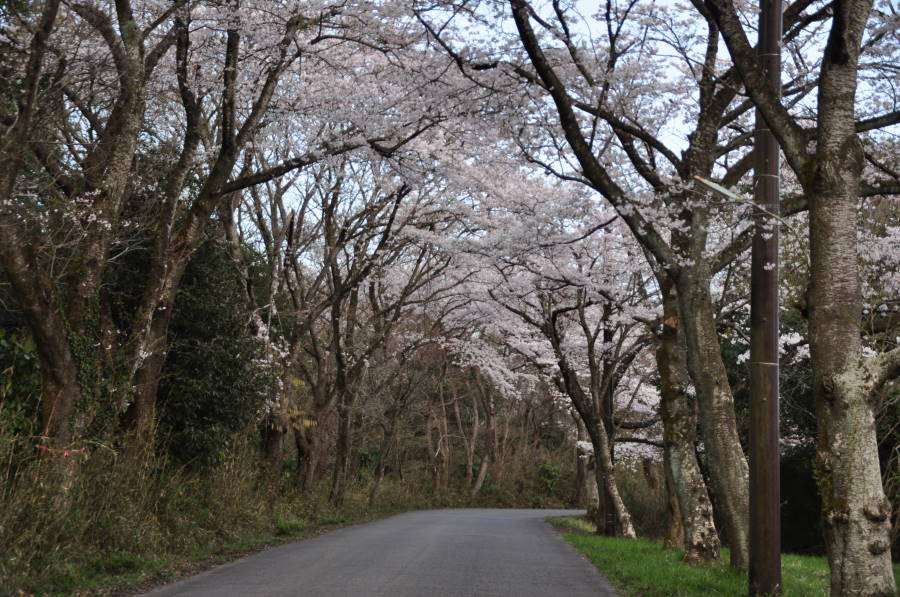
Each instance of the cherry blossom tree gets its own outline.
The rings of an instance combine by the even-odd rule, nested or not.
[[[9,99],[18,110],[4,116],[4,173],[2,267],[28,317],[41,349],[46,439],[64,445],[73,441],[90,417],[85,411],[89,396],[115,411],[127,410],[126,424],[140,435],[151,424],[160,369],[165,358],[170,312],[183,272],[216,214],[235,204],[236,195],[327,158],[355,150],[388,155],[459,108],[457,84],[442,85],[443,96],[408,63],[425,70],[448,61],[442,55],[430,60],[415,44],[422,32],[411,29],[399,6],[345,6],[325,2],[308,6],[133,3],[127,1],[44,5],[34,35],[29,12],[15,13],[8,34],[30,60],[22,62]],[[146,251],[151,261],[137,303],[115,313],[104,284],[116,271],[115,255],[134,250]]]
[[[821,42],[821,59],[808,68],[818,90],[812,116],[798,117],[763,86],[759,67],[734,3],[711,0],[698,7],[719,26],[743,85],[775,134],[809,204],[810,273],[809,298],[810,344],[819,427],[818,470],[831,574],[831,594],[894,594],[895,588],[890,555],[890,507],[882,487],[874,422],[877,401],[883,387],[900,374],[900,348],[896,347],[868,359],[863,351],[860,263],[858,241],[859,197],[897,192],[896,178],[878,170],[872,178],[864,175],[867,153],[862,134],[877,142],[879,129],[900,123],[900,111],[883,111],[885,91],[877,83],[858,92],[860,70],[879,70],[886,55],[896,57],[896,17],[865,2],[835,5],[831,10],[827,39]],[[875,57],[872,65],[864,64],[869,54]],[[806,120],[811,120],[811,128],[803,128]]]
[[[745,206],[722,201],[694,183],[696,177],[717,181],[728,187],[745,183],[750,166],[751,112],[754,102],[740,95],[741,66],[728,64],[719,45],[720,19],[702,6],[658,6],[634,2],[608,6],[594,15],[582,15],[576,6],[558,2],[543,4],[512,1],[509,7],[517,36],[509,37],[506,28],[490,25],[505,17],[501,12],[439,5],[421,8],[418,16],[436,44],[454,58],[460,70],[494,92],[524,93],[526,111],[510,125],[526,158],[559,178],[580,181],[599,192],[620,214],[644,250],[657,276],[658,286],[675,294],[679,324],[684,331],[688,369],[701,407],[699,412],[704,444],[713,463],[712,486],[732,549],[732,565],[746,567],[747,507],[747,469],[734,420],[732,395],[718,344],[712,286],[746,246],[751,234]],[[788,62],[789,81],[783,86],[784,110],[798,115],[806,111],[819,80],[811,74],[807,57],[817,46],[816,25],[829,18],[828,12],[803,2],[791,5],[784,15],[784,42],[792,47]],[[486,23],[495,33],[475,50],[457,51],[458,41],[469,23]],[[785,216],[806,208],[802,191],[785,201]],[[891,116],[874,118],[864,126],[874,128],[891,123]],[[891,184],[868,185],[866,193],[884,192]],[[594,23],[604,34],[590,36]],[[881,28],[873,46],[884,37]]]

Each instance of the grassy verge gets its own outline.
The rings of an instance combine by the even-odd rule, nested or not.
[[[195,543],[185,550],[154,557],[128,550],[97,550],[83,558],[71,558],[51,574],[35,583],[29,583],[24,590],[16,587],[15,594],[57,596],[96,596],[134,594],[177,580],[271,547],[317,536],[342,527],[374,521],[404,512],[431,508],[454,507],[492,507],[498,505],[485,501],[468,502],[457,496],[447,496],[440,500],[419,499],[383,504],[372,509],[363,504],[364,493],[348,495],[348,504],[339,510],[326,505],[307,507],[306,511],[298,514],[285,510],[272,528],[251,528],[215,538],[206,543]]]
[[[195,545],[186,552],[155,557],[123,551],[101,552],[86,560],[72,562],[32,589],[39,595],[109,595],[136,593],[204,570],[277,545],[313,537],[338,528],[379,519],[410,509],[394,506],[369,511],[349,508],[338,510],[326,510],[310,518],[289,516],[278,518],[274,528],[249,530],[205,544]]]
[[[171,466],[152,457],[130,458],[111,451],[98,452],[68,475],[68,490],[59,491],[59,468],[39,459],[20,468],[11,485],[0,482],[0,595],[105,595],[126,593],[184,576],[268,546],[305,538],[345,525],[367,521],[404,511],[430,507],[464,505],[466,496],[454,494],[435,496],[421,489],[428,486],[427,479],[385,480],[377,505],[369,508],[366,481],[351,487],[341,508],[332,508],[327,501],[327,482],[308,495],[298,492],[290,472],[284,472],[273,502],[270,481],[260,466],[254,444],[229,453],[220,464],[198,471]]]
[[[472,500],[466,492],[431,493],[429,478],[409,474],[405,480],[386,478],[374,507],[368,506],[368,479],[362,479],[350,488],[341,508],[329,506],[326,481],[309,494],[298,492],[291,472],[286,470],[274,494],[252,444],[245,451],[229,454],[219,465],[195,472],[148,458],[130,460],[117,454],[101,452],[79,466],[71,476],[68,491],[60,492],[56,469],[39,460],[21,470],[14,485],[0,485],[0,595],[106,595],[131,593],[188,575],[267,547],[312,536],[346,525],[369,521],[405,511],[437,507],[484,506],[559,506],[553,500],[539,503],[496,488]]]
[[[656,597],[731,596],[747,594],[747,580],[745,575],[732,570],[724,563],[689,567],[681,562],[682,553],[677,550],[665,549],[659,542],[643,539],[628,540],[594,535],[594,526],[582,518],[562,517],[548,520],[562,533],[563,537],[598,568],[624,597]],[[825,558],[821,557],[784,554],[782,559],[783,595],[787,597],[810,597],[828,594],[828,570]],[[723,550],[723,561],[727,563],[728,553]],[[895,566],[895,575],[900,576],[900,566]]]

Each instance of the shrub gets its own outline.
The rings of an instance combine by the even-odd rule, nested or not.
[[[171,342],[160,386],[160,431],[172,456],[179,462],[203,465],[220,461],[227,445],[234,434],[253,422],[259,415],[271,383],[261,362],[261,344],[248,334],[247,315],[239,275],[225,248],[218,243],[211,241],[206,243],[191,262],[177,296],[170,331]]]
[[[145,568],[147,562],[164,555],[185,555],[199,547],[235,537],[251,528],[263,527],[268,524],[257,471],[255,446],[251,446],[244,438],[230,444],[221,463],[202,474],[192,474],[175,467],[150,452],[133,458],[106,448],[94,448],[87,459],[73,459],[64,470],[58,461],[34,457],[22,466],[0,503],[0,590],[1,595],[18,589],[64,591],[89,582],[84,575],[121,574],[133,568]],[[9,450],[9,435],[4,435],[2,446]]]
[[[541,462],[538,468],[538,477],[543,484],[542,488],[546,494],[553,496],[557,496],[557,489],[559,482],[562,477],[562,468],[559,463],[551,461]]]

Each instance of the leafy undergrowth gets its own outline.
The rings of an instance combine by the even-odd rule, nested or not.
[[[385,482],[377,506],[368,507],[366,487],[356,487],[348,494],[342,507],[334,508],[328,504],[325,486],[314,496],[287,495],[280,499],[274,524],[262,515],[254,505],[247,503],[247,518],[243,524],[228,527],[224,521],[216,521],[215,513],[204,511],[203,499],[187,499],[182,502],[181,519],[170,532],[182,534],[175,546],[171,537],[166,541],[153,541],[154,546],[138,544],[143,530],[139,525],[129,532],[119,527],[120,532],[134,533],[126,547],[109,547],[88,538],[68,544],[65,550],[57,548],[48,558],[34,556],[29,569],[12,571],[16,566],[9,553],[0,557],[0,595],[109,595],[139,592],[201,571],[269,547],[318,535],[344,526],[376,520],[398,513],[426,508],[506,505],[494,503],[486,496],[473,502],[455,493],[437,497],[417,492],[414,487]]]
[[[327,503],[328,479],[307,495],[297,490],[295,473],[286,469],[274,492],[260,462],[256,446],[249,440],[226,452],[219,464],[198,471],[176,467],[152,454],[131,458],[125,453],[99,449],[86,461],[77,463],[65,476],[52,463],[38,460],[18,468],[13,483],[0,483],[0,595],[105,595],[132,592],[188,575],[266,547],[308,537],[342,526],[368,521],[404,511],[438,507],[486,506],[551,507],[561,505],[557,496],[528,500],[506,488],[485,485],[482,495],[472,501],[467,492],[453,491],[433,494],[428,476],[408,474],[404,479],[386,477],[374,507],[368,504],[369,479],[363,475],[350,487],[342,506],[336,509]],[[61,478],[66,479],[67,491],[60,492]]]
[[[319,495],[301,504],[295,500],[288,500],[278,506],[279,514],[272,525],[257,517],[254,523],[229,530],[202,523],[205,529],[197,529],[178,546],[172,546],[167,549],[143,549],[139,546],[109,549],[86,542],[79,551],[72,553],[59,553],[39,569],[32,568],[23,574],[0,575],[0,594],[47,595],[106,595],[138,591],[183,577],[268,547],[317,535],[343,526],[374,520],[400,512],[430,506],[424,501],[406,503],[391,501],[371,509],[364,507],[362,495],[352,494],[341,509],[330,508]]]
[[[583,518],[562,517],[548,519],[562,534],[565,539],[594,564],[624,597],[658,597],[731,596],[747,594],[747,576],[733,570],[727,565],[728,551],[723,549],[721,564],[690,566],[681,562],[681,551],[664,548],[660,542],[643,539],[628,540],[595,535],[593,525]],[[783,554],[782,559],[783,596],[788,597],[811,597],[828,594],[828,567],[824,557]],[[895,566],[895,576],[900,572],[900,567]]]
[[[277,519],[273,529],[246,530],[232,536],[193,546],[186,552],[165,554],[161,557],[153,557],[127,552],[99,552],[87,560],[75,559],[59,569],[52,575],[29,587],[25,594],[32,592],[37,595],[106,595],[135,592],[178,579],[276,545],[312,537],[344,526],[370,521],[404,511],[409,508],[391,507],[357,511],[347,508],[337,511],[322,512],[313,518],[300,518],[292,516]]]

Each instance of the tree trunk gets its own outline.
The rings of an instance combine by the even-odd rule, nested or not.
[[[61,448],[69,445],[77,435],[81,425],[76,421],[75,413],[78,407],[82,393],[78,378],[77,367],[71,354],[65,344],[65,338],[54,338],[54,343],[49,347],[41,342],[41,338],[36,338],[41,378],[41,416],[42,428],[41,435],[51,448]],[[52,348],[58,342],[58,351]],[[63,328],[60,328],[60,334],[64,335]]]
[[[817,472],[825,521],[825,540],[831,572],[831,596],[895,596],[896,587],[891,564],[890,541],[890,503],[886,499],[880,474],[874,413],[881,386],[900,372],[900,348],[873,360],[863,361],[861,334],[861,291],[857,234],[860,180],[865,164],[864,150],[856,131],[854,112],[859,52],[872,2],[836,3],[831,31],[822,61],[818,99],[819,115],[813,177],[809,189],[810,247],[809,332],[818,427],[817,448]]]
[[[376,500],[380,487],[385,475],[386,466],[385,461],[385,456],[384,452],[380,452],[374,475],[372,486],[369,493],[368,500],[368,504],[369,508],[372,508]],[[382,451],[387,449],[384,439],[382,445]]]
[[[402,408],[402,404],[395,404],[387,413],[388,419],[383,428],[383,435],[380,447],[372,486],[368,498],[368,502],[370,509],[374,504],[381,484],[385,475],[386,465],[391,455],[391,449],[395,441],[397,421]]]
[[[168,330],[174,311],[174,295],[161,304],[162,309],[155,313],[148,330],[144,348],[149,353],[135,373],[134,392],[133,398],[125,415],[125,427],[132,434],[137,446],[147,446],[152,439],[160,381],[168,350]]]
[[[468,489],[473,486],[473,475],[475,448],[478,436],[480,423],[477,404],[477,400],[473,397],[472,407],[473,409],[472,417],[471,436],[468,436],[465,432],[460,413],[458,401],[458,395],[454,394],[454,410],[461,437],[463,438],[466,457],[465,486]]]
[[[447,493],[449,489],[451,465],[451,446],[448,419],[446,405],[442,391],[440,395],[441,400],[440,421],[440,431],[441,435],[440,440],[441,452],[439,488],[442,492]]]
[[[436,424],[433,404],[429,403],[426,418],[425,416],[426,454],[426,460],[431,479],[431,488],[433,494],[437,492],[438,485],[439,469],[438,459],[440,447],[440,438],[436,443],[434,439],[434,432]]]
[[[587,479],[588,471],[586,459],[582,458],[581,447],[583,442],[589,443],[584,432],[582,423],[576,412],[570,412],[576,427],[575,458],[576,470],[575,484],[573,490],[572,505],[576,507],[581,507],[590,508],[588,498],[590,494],[590,490]],[[596,492],[596,481],[592,480],[594,489]]]
[[[360,453],[364,445],[365,438],[359,433],[351,433],[349,445],[347,475],[347,484],[351,485],[359,479],[359,470],[362,463]],[[363,428],[364,424],[362,408],[364,407],[360,404],[360,408],[356,409],[351,426],[351,430],[358,430]]]
[[[264,451],[266,460],[274,470],[276,468],[280,474],[281,463],[283,454],[283,442],[284,434],[283,422],[277,413],[271,413],[266,419],[264,437]]]
[[[598,388],[592,389],[592,395],[596,403],[596,415],[603,423],[605,429],[612,474],[614,481],[615,445],[615,422],[614,424],[616,382],[614,381],[615,371],[615,366],[610,360],[604,359],[599,370],[603,373],[597,376],[595,383],[603,385],[603,380],[610,380],[605,386],[605,391]],[[604,525],[603,534],[616,537],[619,526],[617,507],[610,492],[601,493],[604,502],[601,509]],[[608,327],[604,325],[603,334],[603,343],[611,343],[614,338],[614,332]]]
[[[295,430],[295,444],[297,449],[298,467],[298,485],[302,493],[309,494],[315,486],[318,474],[319,454],[319,433],[317,428],[312,427],[306,428],[302,420]]]
[[[263,436],[263,448],[265,460],[265,477],[267,488],[267,508],[269,519],[274,529],[277,522],[276,509],[280,487],[283,454],[284,422],[277,410],[277,405],[264,421]]]
[[[615,535],[627,538],[635,538],[636,534],[631,521],[631,517],[618,490],[613,463],[609,446],[609,440],[602,420],[596,423],[593,430],[588,427],[595,453],[597,483],[600,496],[605,496],[604,521],[613,519],[614,526],[612,530]],[[605,534],[609,533],[610,528],[602,528],[598,523],[598,532]]]
[[[352,426],[351,398],[347,395],[341,397],[341,403],[338,409],[338,426],[336,442],[335,461],[332,477],[332,483],[329,500],[332,504],[337,507],[342,505],[347,490],[350,459],[350,449]]]
[[[480,493],[490,465],[494,463],[494,457],[495,453],[492,446],[494,440],[495,430],[489,422],[486,431],[486,440],[484,448],[485,452],[482,458],[478,473],[471,491],[471,496],[474,497]]]
[[[41,378],[41,430],[42,442],[52,449],[68,446],[77,434],[80,426],[73,418],[83,394],[78,378],[79,368],[73,349],[68,326],[52,301],[52,282],[43,271],[35,271],[23,250],[26,244],[11,224],[12,220],[10,214],[0,211],[0,264],[25,317],[35,342]],[[11,194],[14,180],[8,180],[9,189],[1,189]]]
[[[476,480],[471,490],[470,496],[473,497],[477,496],[480,492],[488,471],[490,456],[486,453],[482,459]]]
[[[596,464],[594,458],[594,449],[592,445],[589,441],[580,440],[576,442],[576,454],[577,466],[584,472],[581,476],[582,484],[577,490],[584,498],[576,504],[582,505],[586,508],[588,518],[593,521],[598,522],[598,510],[600,507],[600,503],[597,479],[596,474]]]
[[[847,141],[819,150],[826,155],[819,167],[814,195],[810,204],[810,344],[818,424],[817,474],[825,519],[825,539],[831,571],[831,596],[895,596],[890,549],[890,504],[885,496],[879,466],[874,411],[880,373],[873,363],[863,362],[860,326],[861,303],[857,247],[857,220],[859,177],[863,166],[862,148],[853,131],[852,113],[846,130],[836,132],[838,139]]]
[[[678,488],[676,484],[669,460],[664,455],[664,461],[663,465],[666,496],[666,502],[667,520],[666,533],[663,541],[665,546],[668,548],[682,549],[685,545],[685,528],[683,522],[683,516],[679,502],[678,492]],[[687,556],[687,550],[684,555]]]
[[[498,449],[498,440],[491,389],[483,384],[481,380],[476,380],[477,390],[481,397],[481,401],[485,414],[485,422],[486,432],[484,446],[485,454],[482,460],[478,475],[471,493],[473,497],[479,493],[485,480],[489,465],[497,465]]]
[[[469,445],[469,440],[463,425],[459,405],[459,397],[455,387],[452,390],[452,398],[453,410],[460,438],[463,443],[464,451],[466,455],[466,459],[467,469],[465,474],[466,488],[471,487],[471,481],[472,473],[471,471],[472,463],[470,459]]]
[[[589,396],[583,389],[577,375],[562,349],[559,335],[553,326],[546,326],[544,333],[552,345],[561,377],[560,386],[567,393],[584,424],[594,450],[596,465],[598,492],[604,505],[608,505],[615,518],[614,534],[628,538],[635,538],[635,533],[630,516],[618,491],[608,433],[600,414],[597,391],[598,383],[594,368],[592,368],[592,390]],[[607,530],[606,519],[610,514],[604,511],[603,524],[597,524],[597,533],[604,534]]]
[[[687,365],[693,385],[685,388],[688,397],[695,392],[698,402],[701,428],[705,450],[709,463],[710,476],[720,516],[724,524],[730,548],[732,567],[745,570],[748,565],[749,508],[748,465],[739,440],[734,412],[733,398],[719,344],[711,298],[709,292],[709,275],[695,269],[684,271],[677,281],[678,312],[686,343]]]
[[[133,399],[125,415],[125,427],[133,436],[133,440],[138,444],[145,445],[151,440],[153,431],[160,378],[165,361],[165,354],[155,351],[144,362],[135,375],[134,392]]]
[[[663,425],[664,459],[667,493],[676,497],[669,500],[670,519],[677,522],[669,527],[680,528],[685,561],[692,562],[718,560],[720,544],[713,517],[713,510],[697,460],[694,445],[696,440],[697,408],[696,400],[686,393],[688,383],[683,345],[678,330],[679,326],[676,301],[669,283],[664,279],[661,284],[663,299],[663,325],[656,356],[660,376],[661,416]],[[670,539],[675,540],[677,532]]]

